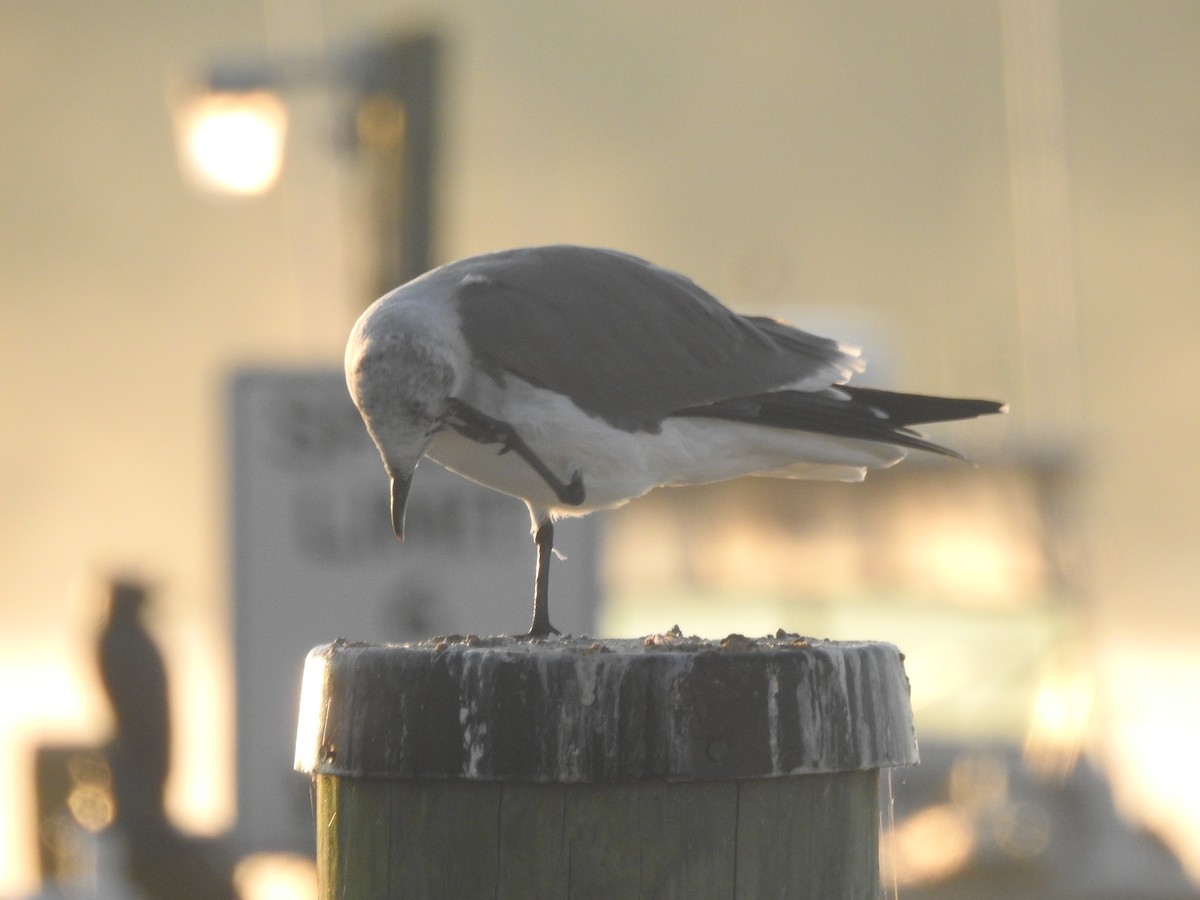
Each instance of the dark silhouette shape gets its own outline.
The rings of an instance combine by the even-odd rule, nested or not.
[[[99,640],[100,672],[117,724],[111,762],[114,775],[114,788],[122,822],[144,821],[162,814],[163,794],[170,763],[170,722],[165,665],[156,645],[143,624],[141,615],[148,598],[145,587],[132,581],[118,580],[112,584],[109,594],[108,618]]]
[[[231,876],[232,866],[222,859],[225,855],[221,843],[193,838],[179,832],[165,815],[163,800],[170,762],[170,720],[166,672],[161,654],[140,618],[149,598],[146,586],[130,579],[116,579],[110,587],[107,619],[98,643],[100,676],[116,717],[116,734],[110,752],[117,825],[127,837],[128,877],[151,900],[235,900]]]

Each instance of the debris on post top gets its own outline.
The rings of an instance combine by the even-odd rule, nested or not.
[[[397,646],[338,642],[313,649],[306,662],[295,768],[312,775],[523,782],[584,783],[735,779],[849,771],[916,764],[918,757],[903,659],[896,647],[888,643],[828,641],[784,633],[753,639],[734,634],[718,642],[683,636],[678,629],[641,639],[607,640],[565,636],[541,640],[453,636]]]

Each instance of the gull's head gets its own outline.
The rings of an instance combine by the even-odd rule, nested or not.
[[[388,315],[389,310],[377,304],[363,314],[352,331],[346,352],[345,369],[349,391],[382,458],[391,481],[391,519],[397,539],[404,540],[404,512],[412,478],[417,465],[438,430],[454,383],[454,369],[446,354],[419,325],[400,316]]]

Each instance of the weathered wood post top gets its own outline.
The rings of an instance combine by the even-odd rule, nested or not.
[[[918,757],[902,655],[891,643],[819,641],[788,633],[755,640],[734,635],[719,641],[688,638],[675,631],[642,639],[606,640],[567,637],[538,641],[456,635],[402,646],[338,642],[313,649],[306,663],[296,768],[312,775],[578,783],[654,780],[716,780],[869,769],[916,764]]]
[[[451,637],[405,645],[334,643],[311,651],[305,669],[295,767],[315,778],[321,897],[702,898],[794,897],[878,898],[879,768],[916,764],[917,751],[902,655],[891,644],[831,642],[782,633],[757,640],[734,635],[718,642],[686,637],[675,630],[638,640],[543,639]]]

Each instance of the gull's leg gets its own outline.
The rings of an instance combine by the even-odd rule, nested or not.
[[[554,526],[548,517],[538,522],[534,536],[537,554],[534,599],[534,614],[528,637],[543,637],[559,633],[550,623],[548,611],[548,590],[550,559],[552,555]]]
[[[512,451],[524,460],[553,490],[561,503],[576,506],[582,504],[586,497],[581,474],[576,472],[569,483],[563,483],[532,450],[509,423],[490,417],[457,398],[450,397],[447,401],[448,414],[442,422],[469,439],[479,443],[498,443],[502,445],[501,453]]]

